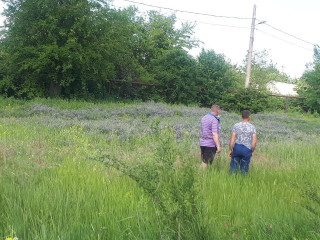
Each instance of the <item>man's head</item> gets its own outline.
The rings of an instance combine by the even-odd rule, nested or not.
[[[243,110],[242,113],[242,119],[247,120],[251,119],[250,118],[250,114],[251,115],[249,110]]]
[[[212,114],[213,113],[215,115],[219,115],[220,107],[217,105],[212,105],[210,110]]]

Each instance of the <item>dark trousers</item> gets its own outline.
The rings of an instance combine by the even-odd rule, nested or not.
[[[234,144],[233,150],[230,163],[230,169],[229,173],[231,174],[236,172],[237,171],[239,166],[240,166],[240,171],[242,175],[246,175],[249,169],[249,165],[251,157],[251,153],[252,155],[251,149],[249,149],[245,146],[240,144]]]
[[[210,147],[204,146],[200,146],[201,150],[201,157],[203,162],[208,164],[208,163],[212,164],[215,154],[217,150],[217,147]]]

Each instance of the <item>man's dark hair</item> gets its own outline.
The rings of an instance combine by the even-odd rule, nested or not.
[[[242,113],[242,118],[244,119],[248,119],[251,114],[249,110],[243,110]]]

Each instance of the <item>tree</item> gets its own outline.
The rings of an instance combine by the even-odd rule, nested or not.
[[[305,104],[305,110],[312,112],[315,112],[320,113],[320,50],[319,46],[315,46],[314,49],[314,61],[313,63],[307,71],[303,74],[302,79],[299,83],[298,86],[298,92],[300,96],[302,96],[306,97]]]
[[[122,83],[112,84],[112,92],[122,98],[139,98],[145,100],[157,100],[164,99],[170,101],[164,97],[168,92],[165,94],[163,89],[158,91],[153,87],[148,87],[133,85],[129,83],[132,81],[143,82],[159,84],[159,81],[163,82],[163,76],[156,70],[161,68],[165,71],[163,67],[166,63],[161,64],[160,59],[168,61],[168,56],[175,56],[175,54],[168,54],[173,51],[185,51],[182,49],[194,47],[198,42],[191,39],[193,26],[188,24],[183,24],[181,28],[175,29],[176,18],[175,15],[165,16],[156,11],[150,11],[145,18],[138,16],[135,9],[131,8],[123,11],[128,11],[131,21],[129,29],[126,33],[126,36],[130,36],[130,41],[116,52],[123,52],[124,48],[129,48],[125,52],[131,52],[131,54],[127,54],[125,59],[121,61],[116,61],[117,78],[124,81]],[[120,55],[115,52],[116,56]],[[134,58],[134,61],[129,60]]]
[[[284,73],[280,73],[278,69],[277,68],[276,64],[274,64],[270,58],[269,53],[266,49],[262,51],[258,51],[254,52],[252,60],[251,74],[250,85],[253,87],[258,89],[262,91],[266,91],[266,85],[270,80],[281,82],[286,82],[286,83],[290,82],[290,78],[286,75]]]
[[[222,100],[220,105],[224,110],[231,111],[240,112],[243,110],[247,109],[251,111],[252,113],[256,113],[264,111],[269,108],[268,97],[266,93],[267,92],[260,91],[251,87],[247,88],[241,87],[243,88],[236,89],[238,90],[234,93],[230,93],[222,95]]]
[[[135,36],[136,38],[135,44],[136,42],[135,54],[140,63],[144,67],[148,67],[150,63],[153,59],[158,59],[164,54],[174,49],[182,49],[186,48],[188,49],[197,46],[198,42],[190,38],[193,33],[193,28],[194,26],[187,23],[183,24],[181,28],[177,29],[175,27],[176,19],[176,15],[165,16],[156,11],[149,11],[146,19],[140,18],[136,21],[137,31]]]
[[[168,52],[161,57],[152,61],[151,64],[152,73],[157,84],[161,86],[158,91],[163,100],[170,103],[179,103],[188,104],[196,102],[197,90],[197,86],[196,81],[197,79],[196,62],[192,57],[186,53],[186,51],[179,49],[168,51]]]
[[[115,71],[111,55],[107,48],[110,44],[109,35],[110,30],[106,22],[107,16],[111,14],[105,1],[71,0],[3,0],[8,6],[5,12],[7,19],[5,32],[2,39],[1,46],[7,57],[8,68],[5,82],[1,81],[0,88],[1,92],[8,94],[12,92],[15,96],[28,98],[54,96],[84,96],[89,93],[93,93],[106,84],[106,78],[114,76]]]
[[[198,85],[199,87],[198,101],[204,106],[210,106],[214,102],[220,102],[222,95],[226,93],[230,90],[234,89],[239,81],[239,76],[235,69],[226,61],[223,55],[217,54],[212,50],[208,51],[203,50],[198,57],[199,81]]]
[[[132,81],[149,82],[156,83],[160,78],[161,73],[155,71],[152,67],[161,68],[160,59],[170,62],[181,61],[176,58],[189,59],[185,62],[189,67],[191,59],[186,53],[184,49],[193,47],[198,43],[190,38],[194,27],[184,23],[179,30],[174,27],[176,20],[174,15],[165,16],[155,11],[150,11],[146,19],[137,16],[137,10],[133,6],[123,10],[110,9],[106,0],[0,0],[7,3],[5,31],[1,34],[0,51],[0,65],[4,66],[0,73],[0,94],[25,98],[62,96],[67,98],[74,97],[90,98],[105,97],[109,92],[117,96],[131,98],[145,98],[145,92],[137,91],[128,83]],[[124,84],[113,84],[110,88],[109,81],[113,79],[121,80]],[[176,79],[186,76],[181,70],[174,73]],[[181,101],[181,93],[176,99],[172,97],[170,101]],[[169,61],[168,56],[172,56],[174,58]],[[178,72],[182,74],[178,77]],[[155,93],[151,92],[150,96]]]

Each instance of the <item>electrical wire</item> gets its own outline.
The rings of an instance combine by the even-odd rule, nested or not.
[[[214,26],[228,27],[232,28],[247,29],[252,29],[249,27],[239,26],[223,24],[218,24],[205,22],[194,20],[196,21],[191,21],[197,24],[202,24]],[[177,18],[176,19],[176,20],[180,20],[181,22],[185,21],[186,22],[190,22],[190,20],[189,19]],[[125,7],[117,6],[113,4],[112,5],[112,6],[120,9],[125,9]]]
[[[312,43],[302,39],[286,32],[272,26],[268,24],[265,24],[268,26],[274,29],[287,35],[297,39],[313,46],[316,45]]]
[[[313,46],[314,46],[316,45],[299,37],[293,35],[284,31],[273,26],[267,23],[265,23],[263,24],[273,29],[289,36],[301,41]],[[257,19],[257,20],[261,21],[258,19]]]
[[[282,41],[292,45],[303,49],[309,51],[313,52],[313,50],[309,49],[299,45],[293,43],[283,39],[270,34],[260,30],[256,28],[257,31],[269,36]]]
[[[227,27],[233,28],[246,29],[251,29],[250,27],[234,26],[234,25],[218,24],[211,23],[198,21],[193,21],[197,24],[202,24],[214,26]],[[179,18],[176,19],[182,21],[180,22],[185,21],[189,21],[190,23],[190,20]]]
[[[196,12],[186,11],[175,9],[164,7],[157,6],[143,3],[130,0],[123,0],[123,1],[132,3],[146,6],[156,8],[169,10],[177,12],[181,12],[186,13],[199,15],[206,16],[216,17],[225,18],[229,18],[247,20],[252,20],[252,18],[242,18],[238,17],[222,16],[203,13]],[[308,41],[302,39],[286,32],[270,25],[270,24],[265,23],[263,24],[275,30],[287,35],[296,39],[304,42],[313,46],[315,46],[316,45]],[[313,50],[311,50],[302,46],[295,44],[291,42],[275,36],[260,30],[259,31],[256,27],[256,30],[264,34],[269,36],[287,43],[294,46],[304,49],[308,51],[312,51],[313,53]],[[195,21],[196,23],[210,25],[215,26],[226,27],[237,28],[246,29],[250,29],[252,28],[246,27],[236,26],[223,24],[219,24],[209,23],[205,22]],[[177,18],[177,20],[190,21],[183,19]],[[256,19],[257,20],[263,22],[262,20]]]
[[[237,19],[240,20],[251,20],[252,18],[237,17],[233,16],[226,16],[218,15],[203,13],[188,11],[181,10],[169,8],[167,7],[163,7],[147,4],[139,2],[128,0],[123,0],[123,1],[132,3],[146,6],[156,8],[168,10],[177,12],[181,12],[190,14],[206,16],[214,17],[219,18]]]

